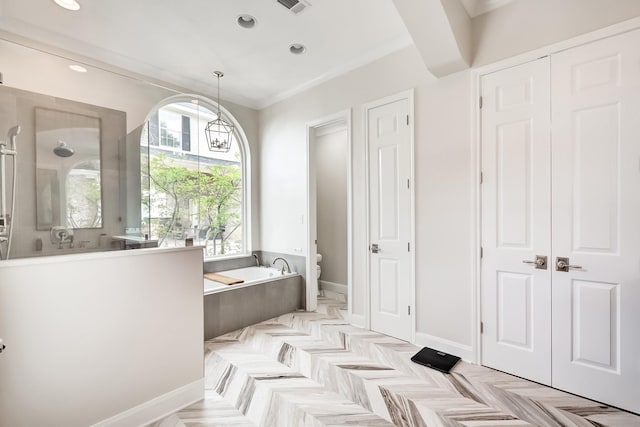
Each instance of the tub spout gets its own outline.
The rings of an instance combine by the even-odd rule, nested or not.
[[[278,258],[275,258],[272,264],[273,265],[275,265],[278,260],[279,260],[283,261],[283,265],[281,271],[282,274],[284,274],[285,270],[285,264],[287,273],[291,273],[291,271],[290,267],[288,263],[285,259],[281,257],[276,257]]]
[[[258,255],[254,253],[253,255],[252,253],[252,255],[255,260],[257,268],[258,267],[260,266],[259,261]]]

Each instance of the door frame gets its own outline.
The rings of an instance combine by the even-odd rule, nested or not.
[[[307,212],[306,285],[306,311],[312,311],[317,309],[317,299],[318,281],[316,277],[316,264],[317,246],[316,242],[317,230],[317,196],[315,150],[315,130],[328,125],[344,123],[347,133],[347,267],[347,287],[348,293],[347,298],[349,311],[351,315],[353,278],[353,247],[352,243],[353,229],[353,208],[352,185],[353,179],[352,156],[352,114],[351,109],[347,109],[306,123],[306,160]]]
[[[415,344],[416,338],[416,280],[415,257],[416,250],[415,203],[415,125],[414,102],[414,88],[367,103],[363,105],[365,149],[365,231],[366,245],[361,249],[365,262],[365,284],[364,288],[365,298],[365,306],[364,321],[366,329],[371,329],[371,308],[370,271],[371,265],[369,248],[371,244],[370,235],[371,222],[370,207],[370,169],[369,165],[370,145],[368,130],[369,126],[368,111],[374,108],[398,101],[407,99],[409,105],[410,165],[410,248],[410,268],[411,286],[410,291],[411,299],[410,303],[411,309],[410,319],[411,323],[410,342]]]
[[[485,75],[530,62],[571,48],[628,32],[640,29],[640,16],[631,19],[530,51],[471,70],[471,92],[473,97],[471,104],[472,111],[471,118],[471,195],[475,210],[472,220],[472,224],[474,232],[472,236],[472,254],[473,264],[472,281],[474,308],[474,313],[472,317],[472,341],[475,347],[474,355],[476,363],[482,365],[482,348],[481,325],[482,314],[481,299],[481,251],[482,237],[481,233],[482,225],[481,175],[482,169],[482,127],[480,101],[481,91],[481,78]]]

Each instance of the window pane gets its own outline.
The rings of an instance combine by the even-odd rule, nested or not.
[[[205,256],[209,257],[244,253],[243,206],[244,197],[242,156],[237,140],[233,140],[231,150],[227,153],[209,151],[204,131],[208,122],[216,118],[216,114],[210,109],[190,102],[179,102],[162,107],[157,111],[158,125],[155,129],[159,144],[154,146],[148,142],[154,138],[149,134],[140,144],[150,147],[148,153],[141,157],[147,176],[143,176],[143,182],[148,182],[148,188],[142,196],[144,229],[149,230],[150,238],[158,240],[160,247],[184,246],[186,238],[192,238],[195,244],[205,246]],[[149,125],[149,133],[154,133],[154,127]]]
[[[100,175],[100,160],[89,160],[76,165],[68,173],[66,182],[67,214],[67,224],[73,228],[100,228],[102,225],[102,221]]]

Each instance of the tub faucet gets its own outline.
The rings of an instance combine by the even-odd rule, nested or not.
[[[69,249],[75,248],[74,247],[74,237],[73,233],[70,233],[65,230],[60,232],[59,237],[60,237],[58,249],[63,249],[63,245],[66,243],[70,244],[69,245]]]
[[[254,253],[253,255],[252,253],[252,255],[255,260],[257,268],[258,267],[260,266],[259,261],[258,255]]]
[[[279,260],[283,261],[283,265],[281,269],[281,273],[284,274],[285,270],[285,264],[287,268],[287,273],[291,273],[291,271],[290,267],[288,263],[285,259],[281,257],[276,257],[278,258],[275,258],[272,264],[273,265],[275,265],[278,260]]]

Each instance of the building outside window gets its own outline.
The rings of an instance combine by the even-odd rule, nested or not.
[[[182,148],[182,134],[183,130],[182,127],[183,117],[189,120],[190,116],[182,116],[180,113],[163,108],[158,111],[159,125],[160,134],[159,137],[159,145],[163,147],[176,148]]]
[[[249,207],[247,190],[250,156],[243,132],[238,128],[233,137],[232,147],[228,153],[209,151],[204,132],[206,124],[217,117],[215,103],[208,104],[200,99],[196,104],[190,99],[175,101],[161,107],[151,114],[141,137],[142,221],[142,232],[158,242],[160,247],[171,247],[184,246],[187,239],[192,239],[195,245],[203,245],[206,258],[249,253],[248,242]]]

